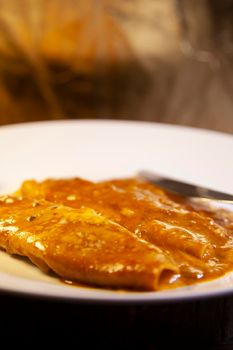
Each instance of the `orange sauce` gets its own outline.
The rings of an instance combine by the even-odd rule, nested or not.
[[[140,239],[162,250],[171,260],[178,269],[179,273],[161,275],[160,289],[165,289],[207,281],[222,276],[233,269],[233,226],[232,213],[217,211],[209,211],[193,206],[182,197],[173,195],[152,184],[134,178],[128,179],[119,179],[95,183],[77,178],[56,180],[50,179],[40,183],[33,181],[25,182],[21,190],[23,195],[34,196],[38,198],[44,198],[49,201],[77,209],[84,207],[89,207],[130,231]]]

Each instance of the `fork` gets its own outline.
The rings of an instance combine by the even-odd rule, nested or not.
[[[192,200],[197,200],[208,203],[217,204],[227,204],[233,205],[233,195],[211,189],[201,186],[185,182],[172,178],[164,176],[160,174],[148,171],[143,170],[138,172],[138,177],[148,181],[161,187],[175,194],[179,194]]]

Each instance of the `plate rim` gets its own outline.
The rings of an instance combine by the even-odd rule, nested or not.
[[[66,289],[67,293],[64,293],[64,287],[57,284],[52,286],[56,288],[56,294],[50,290],[42,289],[48,285],[46,281],[31,280],[23,277],[11,276],[8,279],[19,282],[18,286],[15,284],[13,288],[0,286],[0,294],[9,294],[19,296],[27,296],[33,298],[63,300],[72,302],[99,303],[135,304],[150,303],[157,304],[187,302],[224,297],[232,294],[233,292],[232,288],[216,290],[212,289],[205,291],[199,290],[194,293],[191,291],[192,295],[188,294],[186,289],[192,289],[192,286],[176,288],[176,292],[180,292],[178,295],[171,290],[165,291],[167,293],[160,295],[161,291],[154,291],[150,292],[144,291],[133,292],[129,291],[117,293],[112,290],[104,289],[94,289],[86,288],[90,295],[81,295],[69,292],[73,289],[73,291],[78,287],[69,287]],[[212,280],[214,281],[201,282],[200,284],[211,284],[219,279]],[[228,274],[233,276],[233,272],[230,272],[220,278],[225,278]],[[0,273],[0,278],[6,273]],[[82,291],[86,291],[84,286]],[[96,294],[93,296],[92,291]]]
[[[228,138],[232,140],[233,138],[233,134],[221,131],[200,127],[169,123],[154,121],[144,120],[118,119],[110,118],[112,119],[104,118],[97,118],[99,119],[90,118],[84,119],[86,118],[72,119],[73,118],[66,119],[51,119],[31,121],[11,123],[12,124],[6,124],[0,125],[0,130],[8,130],[16,128],[28,128],[41,125],[60,124],[80,124],[78,123],[85,124],[87,123],[92,124],[99,124],[103,123],[114,124],[119,124],[144,126],[148,125],[155,126],[159,128],[171,129],[197,133],[200,134],[206,134],[215,136],[224,137]]]

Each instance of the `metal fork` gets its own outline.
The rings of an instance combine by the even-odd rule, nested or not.
[[[175,194],[178,194],[187,197],[191,199],[196,199],[201,200],[206,202],[213,201],[220,203],[233,205],[233,195],[226,193],[214,190],[201,186],[185,182],[168,177],[162,175],[157,173],[146,171],[139,171],[138,177],[148,181],[157,185]]]

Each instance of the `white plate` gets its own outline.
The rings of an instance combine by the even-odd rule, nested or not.
[[[5,193],[16,190],[24,179],[34,178],[40,180],[50,177],[69,177],[78,176],[93,180],[99,180],[111,178],[133,176],[140,170],[144,169],[157,171],[166,175],[171,175],[184,180],[233,194],[233,163],[232,159],[233,143],[233,137],[230,135],[190,128],[152,123],[134,122],[80,120],[78,121],[54,121],[22,124],[0,127],[0,192]],[[233,273],[214,281],[168,291],[158,292],[116,292],[107,290],[84,288],[65,285],[56,278],[44,274],[36,267],[24,260],[12,257],[0,250],[0,290],[6,292],[23,293],[29,296],[35,296],[67,299],[72,301],[117,302],[154,302],[171,301],[218,296],[233,293]]]

